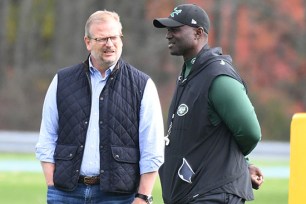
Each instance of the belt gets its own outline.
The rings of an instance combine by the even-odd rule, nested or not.
[[[80,175],[78,182],[86,185],[96,185],[100,183],[100,177],[98,176],[84,176]]]

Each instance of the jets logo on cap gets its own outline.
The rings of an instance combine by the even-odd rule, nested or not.
[[[188,111],[188,106],[186,104],[182,104],[178,107],[177,111],[177,115],[180,116],[184,116]]]
[[[192,18],[191,24],[195,24],[196,26],[197,22],[197,21],[193,19]]]
[[[178,15],[183,11],[181,10],[177,10],[177,6],[176,8],[174,8],[173,12],[169,15],[172,17],[174,17],[175,14]]]

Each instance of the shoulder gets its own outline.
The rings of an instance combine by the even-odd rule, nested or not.
[[[229,76],[225,75],[220,75],[214,79],[211,85],[209,93],[209,98],[215,103],[228,103],[229,101],[236,100],[236,98],[238,102],[241,98],[246,96],[246,90],[243,84],[239,81]]]
[[[67,67],[66,67],[59,69],[58,73],[57,73],[59,78],[64,78],[69,77],[76,74],[83,72],[84,72],[85,68],[86,70],[86,65],[84,63],[80,63],[75,65],[74,65]]]
[[[134,76],[142,78],[145,80],[147,80],[151,77],[150,76],[142,71],[141,71],[132,65],[121,59],[120,59],[118,63],[119,63],[119,69],[120,69],[124,72],[128,72],[128,73],[133,75]]]
[[[216,77],[214,81],[215,84],[216,82],[216,84],[224,86],[233,84],[242,85],[238,80],[228,75],[220,75]]]

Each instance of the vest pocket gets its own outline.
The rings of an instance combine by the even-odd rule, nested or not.
[[[54,159],[57,160],[71,160],[75,155],[77,150],[77,146],[65,145],[57,145],[57,146],[54,153]]]
[[[133,147],[111,146],[111,152],[113,160],[110,162],[111,166],[109,170],[109,178],[111,182],[113,190],[117,192],[134,193],[139,185],[140,173],[139,161],[140,159],[140,151],[136,148]]]
[[[140,152],[137,148],[127,147],[116,146],[112,146],[111,148],[112,152],[112,155],[115,160],[119,162],[129,163],[134,164],[134,163],[138,163],[140,159]]]
[[[78,165],[76,161],[75,162],[78,146],[64,145],[57,145],[54,153],[55,165],[54,178],[53,176],[55,187],[56,187],[60,189],[71,190],[75,187],[78,176],[77,172],[75,171],[78,169],[77,165]]]

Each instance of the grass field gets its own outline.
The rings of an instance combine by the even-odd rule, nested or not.
[[[45,203],[46,193],[46,188],[43,176],[41,172],[8,171],[2,171],[0,166],[0,203],[3,204],[41,204]],[[254,191],[255,195],[255,201],[246,202],[252,204],[288,204],[288,178],[272,178],[266,177],[264,184],[259,191]],[[26,161],[35,161],[34,155],[6,154],[0,154],[0,164],[1,166],[1,161],[17,160]],[[288,161],[255,161],[256,166],[265,167],[290,166]],[[162,204],[161,191],[160,184],[158,180],[155,185],[153,195],[155,204]]]

